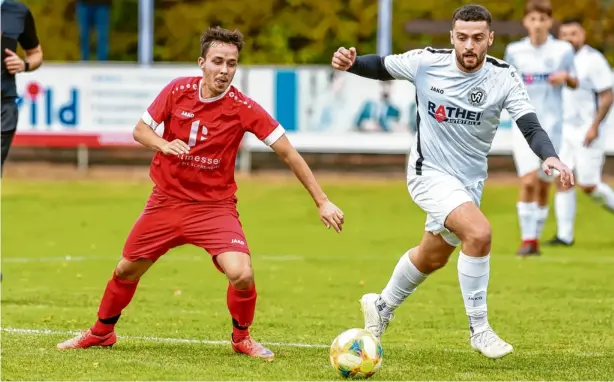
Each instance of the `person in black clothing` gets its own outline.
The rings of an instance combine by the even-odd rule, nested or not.
[[[1,20],[2,57],[1,68],[1,159],[0,172],[7,157],[17,127],[18,113],[16,101],[17,95],[15,77],[17,73],[32,71],[41,66],[43,59],[43,53],[36,32],[33,16],[27,6],[13,0],[0,0]],[[25,59],[22,59],[16,52],[19,44],[25,52]]]

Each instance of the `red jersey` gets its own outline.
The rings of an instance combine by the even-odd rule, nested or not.
[[[215,98],[203,99],[200,94],[202,77],[181,77],[170,82],[159,94],[143,115],[142,120],[153,128],[163,123],[164,129],[163,138],[170,142],[179,138],[190,146],[190,154],[178,156],[156,153],[151,163],[150,176],[155,184],[155,190],[180,199],[207,202],[234,200],[237,187],[234,177],[236,157],[245,132],[251,132],[268,145],[272,144],[284,134],[284,128],[258,104],[232,86]]]

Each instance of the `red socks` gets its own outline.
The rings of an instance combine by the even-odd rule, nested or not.
[[[98,335],[104,335],[112,332],[117,321],[118,321],[122,311],[131,301],[135,293],[139,281],[132,281],[119,279],[114,271],[112,279],[108,282],[99,308],[98,315],[99,318],[91,329],[93,334]]]
[[[92,333],[100,336],[105,335],[113,331],[122,311],[128,306],[134,295],[139,281],[132,281],[119,279],[114,272],[112,279],[108,283],[101,301],[98,313],[98,319],[91,329]],[[227,292],[227,303],[233,324],[233,340],[238,343],[249,336],[249,327],[252,323],[254,318],[257,295],[256,289],[254,284],[249,288],[245,290],[237,290],[230,283]]]
[[[233,326],[233,338],[234,342],[239,342],[249,336],[249,327],[252,323],[254,318],[257,295],[256,289],[254,283],[249,289],[243,290],[235,289],[230,283],[227,292],[227,305],[232,318]]]

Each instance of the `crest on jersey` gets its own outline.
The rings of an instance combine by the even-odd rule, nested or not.
[[[471,105],[476,106],[481,106],[485,103],[487,98],[487,94],[485,90],[479,87],[474,87],[476,88],[471,89],[468,95],[468,101]]]

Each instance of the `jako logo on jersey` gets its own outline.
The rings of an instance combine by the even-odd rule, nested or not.
[[[437,106],[434,102],[428,101],[428,114],[439,122],[443,122],[468,125],[480,125],[481,123],[482,112],[475,112],[460,108],[441,105]]]
[[[62,103],[58,103],[58,97],[54,89],[50,87],[45,88],[37,82],[31,82],[26,85],[24,94],[17,98],[17,105],[19,109],[29,115],[29,124],[32,126],[43,124],[48,127],[58,124],[65,127],[75,127],[78,123],[78,105],[79,93],[76,88],[72,88],[68,89],[67,96],[62,97]],[[61,92],[63,95],[67,92]]]
[[[186,111],[182,111],[181,115],[189,118],[193,118],[194,116],[194,114]]]
[[[232,239],[231,244],[236,244],[245,245],[244,241],[237,239]]]
[[[537,73],[533,74],[529,73],[523,73],[522,75],[522,79],[525,84],[529,85],[537,83],[542,83],[547,82],[547,81],[551,74],[549,73]]]
[[[444,94],[444,91],[440,89],[433,86],[432,88],[431,86],[431,91],[433,91],[440,94]]]

